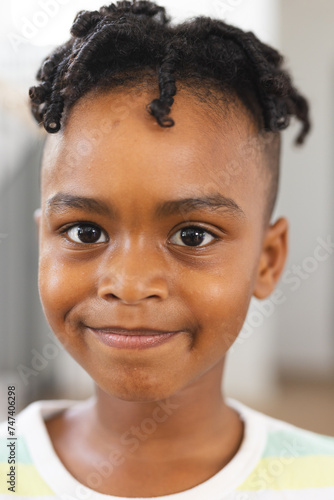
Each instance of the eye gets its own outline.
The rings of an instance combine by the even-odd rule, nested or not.
[[[203,228],[195,226],[190,226],[181,229],[174,234],[170,240],[173,243],[183,246],[190,246],[192,247],[205,246],[209,243],[218,237]]]
[[[108,241],[107,235],[102,229],[97,226],[87,223],[82,223],[71,227],[63,232],[71,241],[77,243],[90,244],[103,243]]]

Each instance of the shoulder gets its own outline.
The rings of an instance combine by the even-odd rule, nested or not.
[[[29,405],[15,417],[14,428],[14,432],[8,428],[8,420],[5,421],[0,424],[0,476],[7,477],[7,473],[12,474],[9,478],[13,482],[7,484],[6,480],[0,482],[0,498],[6,498],[14,493],[18,495],[36,497],[54,497],[54,494],[48,483],[43,477],[40,470],[40,466],[39,455],[42,454],[44,460],[49,460],[53,452],[51,446],[49,446],[47,433],[44,420],[76,402],[63,400],[61,401],[38,401]],[[11,486],[14,490],[8,490]]]
[[[244,418],[246,422],[251,419],[257,421],[258,427],[261,427],[265,431],[266,439],[266,444],[264,452],[264,456],[288,455],[294,457],[318,455],[334,455],[334,437],[324,435],[300,428],[289,423],[269,416],[265,414],[252,409],[243,404],[233,400],[229,400],[232,405]]]
[[[273,418],[243,406],[245,414],[257,420],[265,435],[262,455],[252,472],[240,489],[251,491],[268,490],[310,490],[322,488],[323,495],[321,498],[334,498],[334,438],[312,432]],[[329,496],[325,496],[328,488],[330,492]],[[315,493],[318,499],[320,497]]]
[[[30,404],[14,417],[14,421],[13,425],[16,436],[17,437],[24,435],[31,427],[36,428],[44,428],[44,420],[58,413],[76,403],[76,401],[68,400],[43,400],[41,401],[37,401]],[[0,423],[0,438],[5,438],[9,437],[8,420],[6,420]]]

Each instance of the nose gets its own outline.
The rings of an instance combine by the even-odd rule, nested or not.
[[[149,298],[153,298],[162,300],[167,298],[169,294],[167,278],[167,266],[164,258],[160,255],[158,250],[149,253],[143,249],[135,248],[119,249],[117,255],[113,254],[106,257],[100,268],[98,291],[98,296],[108,301],[117,299],[126,304],[137,304]]]

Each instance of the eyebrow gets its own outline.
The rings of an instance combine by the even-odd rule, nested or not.
[[[58,193],[49,199],[48,199],[46,203],[46,212],[61,213],[68,209],[78,209],[84,211],[91,212],[103,215],[114,216],[113,212],[109,206],[103,201],[92,198],[73,195],[62,193]]]
[[[204,209],[215,212],[220,211],[225,213],[227,212],[235,216],[241,217],[245,218],[245,213],[237,203],[230,198],[226,197],[219,193],[214,193],[212,194],[199,197],[190,197],[185,199],[165,201],[158,205],[156,212],[157,217],[165,217],[179,213],[185,215],[193,211]]]
[[[245,213],[241,208],[233,199],[226,197],[219,193],[212,194],[199,197],[191,197],[183,199],[169,200],[159,203],[156,208],[155,214],[157,218],[162,218],[177,214],[185,215],[193,211],[204,209],[215,212],[223,212],[241,218],[246,218]],[[118,214],[117,210],[111,205],[106,203],[102,200],[92,198],[73,195],[62,193],[58,193],[49,199],[46,204],[46,212],[62,213],[68,208],[77,209],[102,215],[106,215],[112,218],[116,219]]]

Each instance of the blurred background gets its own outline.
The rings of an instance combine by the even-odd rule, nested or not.
[[[299,127],[293,126],[283,133],[283,146],[281,188],[274,218],[284,214],[290,220],[290,257],[277,290],[266,302],[254,300],[240,336],[229,354],[224,385],[226,394],[266,413],[318,432],[334,435],[334,167],[334,35],[333,31],[334,3],[330,0],[182,0],[158,0],[159,5],[165,5],[177,21],[200,14],[218,17],[255,33],[264,41],[278,48],[285,55],[287,68],[293,73],[295,85],[310,99],[314,129],[305,146],[299,149],[292,144]],[[2,3],[0,9],[0,145],[1,149],[0,166],[0,417],[5,419],[7,385],[16,385],[18,410],[37,399],[62,398],[78,399],[88,397],[94,389],[89,378],[56,341],[44,319],[38,296],[37,281],[38,247],[32,212],[39,207],[39,168],[44,136],[32,120],[27,103],[27,92],[42,59],[55,45],[67,40],[71,23],[78,10],[99,8],[103,2],[92,0],[17,0]]]

